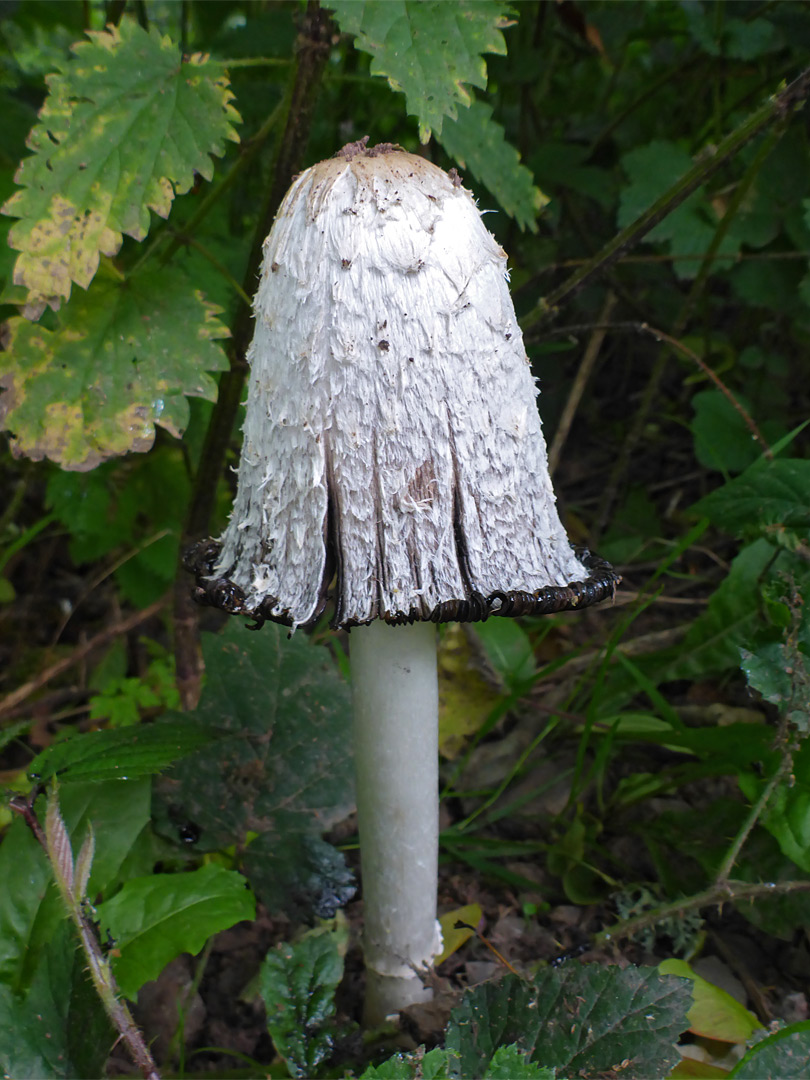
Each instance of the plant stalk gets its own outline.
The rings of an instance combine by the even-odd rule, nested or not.
[[[441,948],[437,911],[439,807],[438,790],[438,689],[435,626],[427,622],[394,628],[377,619],[369,625],[352,629],[350,654],[354,703],[354,747],[364,906],[364,948],[367,976],[364,1019],[368,1026],[378,1026],[390,1014],[433,996],[422,978]]]
[[[780,121],[804,102],[810,92],[810,69],[807,69],[785,88],[770,98],[715,147],[710,155],[704,155],[657,200],[633,222],[623,230],[557,288],[541,299],[536,307],[520,322],[524,329],[550,319],[560,307],[578,293],[593,276],[604,271],[637,243],[673,210],[683,202],[751,139],[774,123]]]

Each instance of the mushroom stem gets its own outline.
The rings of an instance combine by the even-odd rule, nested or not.
[[[438,693],[435,626],[425,621],[395,628],[379,620],[351,631],[351,663],[354,704],[354,746],[364,905],[364,948],[367,976],[365,1023],[376,1026],[390,1014],[433,995],[419,975],[427,970],[441,947],[437,917],[438,807]]]

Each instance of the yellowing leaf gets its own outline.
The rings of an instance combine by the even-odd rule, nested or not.
[[[498,696],[477,669],[469,643],[460,624],[451,624],[442,637],[438,655],[439,678],[439,739],[441,755],[452,760],[461,752],[468,738],[480,728],[493,708]]]
[[[76,298],[61,315],[59,329],[52,331],[19,317],[8,320],[9,338],[0,385],[0,426],[10,431],[12,453],[38,460],[48,457],[67,469],[89,470],[108,457],[151,448],[157,423],[179,437],[187,425],[189,408],[185,395],[216,398],[216,384],[207,372],[227,367],[226,357],[216,340],[229,334],[216,317],[217,309],[204,301],[180,272],[164,270],[152,275],[146,273],[124,282],[112,276],[101,276],[88,292]]]
[[[435,967],[442,963],[473,936],[475,930],[468,927],[477,927],[483,916],[480,904],[474,903],[453,910],[439,917],[442,934],[443,951],[434,961]],[[467,924],[467,927],[455,927],[458,922]]]
[[[693,1003],[687,1015],[691,1033],[724,1042],[744,1043],[760,1025],[756,1017],[725,991],[697,975],[686,961],[673,958],[662,962],[658,969],[660,974],[681,976],[693,980]]]
[[[34,154],[23,161],[15,177],[20,189],[3,205],[3,213],[21,219],[10,229],[9,244],[19,252],[12,281],[28,290],[29,308],[41,308],[46,301],[55,307],[70,296],[73,281],[86,288],[98,269],[100,254],[112,256],[120,249],[123,233],[140,240],[149,232],[150,211],[167,218],[175,194],[190,190],[197,174],[209,180],[213,172],[211,156],[223,154],[225,140],[239,140],[231,123],[239,121],[222,67],[199,54],[183,59],[177,46],[153,28],[148,33],[126,17],[119,26],[88,34],[90,40],[75,44],[73,59],[65,60],[47,80],[49,93],[26,143]]]

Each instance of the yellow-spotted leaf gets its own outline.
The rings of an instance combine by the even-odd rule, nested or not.
[[[480,673],[468,641],[460,624],[451,624],[442,637],[438,657],[439,679],[439,732],[440,752],[445,758],[453,759],[461,752],[468,738],[478,730],[487,718],[499,697]]]
[[[217,385],[208,373],[228,366],[218,339],[228,336],[228,329],[216,318],[218,309],[206,302],[181,272],[166,269],[154,274],[144,273],[124,282],[112,274],[100,274],[89,291],[76,297],[60,314],[56,331],[16,316],[8,322],[9,337],[0,382],[0,427],[10,432],[12,453],[38,460],[49,458],[66,469],[88,470],[110,457],[151,448],[157,423],[176,436],[181,436],[190,415],[186,395],[215,399]]]
[[[29,309],[41,309],[46,302],[57,308],[61,299],[69,298],[73,281],[86,288],[98,269],[100,254],[112,256],[120,249],[123,234],[142,240],[149,230],[150,211],[167,218],[175,194],[189,191],[197,175],[209,180],[213,173],[212,155],[222,155],[226,140],[239,141],[232,124],[239,120],[222,66],[199,54],[184,58],[176,44],[153,28],[148,32],[126,17],[119,26],[88,33],[89,40],[74,44],[73,57],[58,64],[58,71],[47,78],[49,93],[26,143],[33,154],[23,161],[14,179],[21,188],[4,203],[3,213],[20,220],[10,229],[9,244],[19,252],[12,281],[27,290]]]

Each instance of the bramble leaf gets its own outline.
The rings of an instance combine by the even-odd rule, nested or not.
[[[350,690],[337,673],[326,647],[314,645],[303,633],[289,638],[282,628],[267,623],[259,633],[250,633],[235,619],[219,635],[203,634],[202,645],[207,680],[194,720],[201,729],[215,729],[219,741],[182,759],[158,784],[153,810],[159,831],[176,837],[175,822],[193,822],[200,832],[199,850],[209,851],[244,841],[245,833],[320,834],[347,815],[353,808],[353,774],[350,743]]]
[[[98,906],[97,913],[102,934],[109,929],[116,942],[116,953],[113,963],[114,976],[125,997],[133,998],[145,982],[155,979],[169,962],[183,952],[198,953],[213,934],[255,916],[255,900],[241,875],[215,864],[208,864],[193,872],[172,874],[158,874],[131,879],[108,901]]]
[[[356,36],[356,47],[372,56],[371,75],[386,77],[394,90],[405,93],[408,112],[418,118],[421,142],[426,142],[432,132],[441,136],[444,117],[457,118],[457,104],[470,105],[471,97],[466,85],[485,89],[488,75],[482,53],[507,54],[502,29],[508,25],[508,5],[500,0],[459,0],[451,4],[440,0],[390,0],[386,3],[362,0],[329,0],[341,30]]]
[[[797,1022],[767,1035],[748,1050],[728,1076],[741,1080],[804,1080],[810,1068],[810,1020]]]
[[[88,33],[90,40],[75,44],[73,59],[59,63],[57,72],[47,78],[49,93],[26,143],[34,153],[23,161],[15,178],[21,189],[6,202],[2,212],[20,219],[10,230],[9,243],[20,252],[12,280],[29,291],[29,306],[58,305],[70,296],[72,281],[86,288],[98,269],[100,254],[112,256],[120,249],[123,233],[140,240],[147,236],[151,211],[167,218],[174,196],[190,190],[197,174],[210,181],[213,174],[211,155],[222,155],[226,140],[239,141],[232,124],[241,118],[230,104],[232,96],[222,67],[199,54],[184,59],[176,45],[153,28],[148,33],[126,17],[119,26]]]
[[[492,119],[492,106],[475,100],[469,108],[460,110],[455,118],[448,118],[443,126],[440,140],[446,151],[463,168],[468,168],[475,176],[497,199],[503,209],[524,230],[537,231],[536,216],[550,200],[534,185],[532,173],[520,160],[520,153],[506,140],[503,127]]]
[[[553,1064],[563,1075],[594,1079],[621,1066],[621,1076],[630,1080],[666,1075],[679,1058],[676,1044],[692,999],[687,980],[660,977],[653,968],[620,968],[585,965],[540,971],[533,984],[509,975],[498,984],[487,983],[467,994],[452,1014],[446,1040],[447,1049],[458,1056],[461,1076],[484,1076],[498,1047],[512,1044],[538,1064]]]
[[[38,460],[48,457],[67,469],[86,471],[113,456],[151,448],[157,423],[179,438],[188,423],[189,407],[185,395],[215,399],[217,386],[207,372],[224,369],[228,363],[217,340],[229,335],[217,318],[218,309],[206,302],[179,271],[165,269],[157,273],[144,272],[124,282],[110,274],[101,275],[89,292],[79,296],[61,313],[59,329],[52,331],[17,316],[8,321],[9,339],[0,386],[6,389],[0,400],[0,424],[10,431],[12,453]]]

